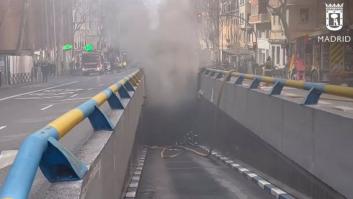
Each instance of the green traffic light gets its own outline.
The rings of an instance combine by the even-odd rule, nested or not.
[[[65,44],[63,47],[63,48],[64,51],[68,51],[73,49],[73,45],[71,44]]]
[[[84,46],[84,50],[87,52],[91,52],[94,51],[94,47],[93,44],[87,44]]]

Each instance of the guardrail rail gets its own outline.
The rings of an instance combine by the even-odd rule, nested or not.
[[[239,73],[234,71],[227,71],[211,68],[205,68],[201,73],[205,75],[208,75],[217,79],[225,78],[224,81],[230,81],[232,76],[237,77],[235,84],[238,85],[242,85],[245,79],[252,80],[251,84],[249,88],[254,89],[258,88],[261,82],[273,84],[273,86],[269,94],[270,95],[280,95],[284,87],[290,87],[294,88],[307,90],[309,91],[305,98],[303,104],[308,105],[312,105],[317,104],[319,100],[322,93],[330,94],[343,97],[353,98],[353,88],[351,87],[341,86],[329,84],[308,82],[296,80],[291,80],[276,78],[265,76],[260,76],[256,75]]]
[[[88,170],[87,166],[77,158],[58,141],[68,133],[84,119],[88,118],[94,130],[97,131],[102,130],[113,131],[115,127],[105,113],[98,108],[107,101],[111,109],[117,110],[118,109],[123,110],[124,106],[120,99],[131,99],[130,92],[133,92],[140,82],[142,75],[142,71],[138,70],[117,83],[112,85],[89,100],[75,108],[67,112],[53,121],[43,128],[33,133],[26,138],[21,145],[15,160],[7,175],[3,186],[0,191],[0,199],[24,199],[28,198],[35,176],[39,167],[49,182],[73,181],[83,179]]]

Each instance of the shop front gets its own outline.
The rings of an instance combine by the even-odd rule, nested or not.
[[[324,82],[338,84],[347,84],[351,85],[353,82],[353,51],[351,43],[337,42],[323,42],[318,39],[318,36],[325,34],[321,32],[321,34],[315,33],[298,38],[295,40],[294,45],[291,56],[295,59],[301,59],[304,61],[305,69],[305,81]]]

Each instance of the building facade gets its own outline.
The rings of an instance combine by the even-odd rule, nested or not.
[[[239,18],[236,17],[239,15],[239,2],[236,0],[222,0],[220,6],[221,10],[220,11],[220,35],[219,40],[220,46],[219,50],[221,54],[221,62],[226,65],[234,66],[237,62],[237,53],[234,51],[240,47],[239,40],[240,42],[239,22]]]
[[[28,74],[34,71],[40,71],[32,69],[39,60],[45,60],[56,64],[55,74],[63,73],[66,59],[70,59],[70,54],[66,54],[61,50],[64,44],[73,42],[72,27],[72,0],[64,0],[60,1],[50,0],[14,0],[10,1],[0,1],[0,39],[1,75],[2,84],[12,84],[12,78],[24,77],[24,82],[31,81]]]
[[[252,0],[251,3],[251,15],[249,21],[249,23],[253,25],[254,26],[254,30],[256,34],[256,57],[255,59],[258,64],[261,65],[265,64],[267,57],[270,56],[270,43],[269,43],[271,28],[271,23],[270,16],[267,9],[267,1],[265,0]]]

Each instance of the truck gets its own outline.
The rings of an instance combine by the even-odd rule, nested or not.
[[[89,53],[83,53],[81,56],[81,71],[83,75],[88,75],[92,73],[104,74],[104,62],[103,58],[101,54],[97,52],[91,52]]]

